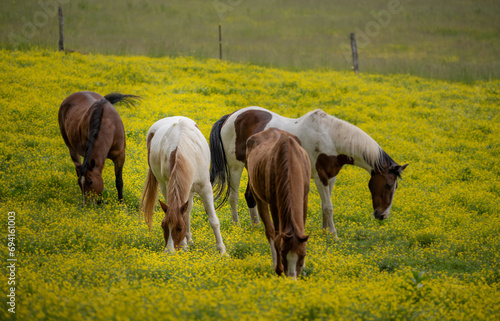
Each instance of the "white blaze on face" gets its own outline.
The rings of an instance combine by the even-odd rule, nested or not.
[[[295,278],[297,277],[297,272],[296,268],[298,259],[298,255],[295,252],[289,251],[286,256],[288,267],[287,272],[287,276]]]
[[[393,202],[393,201],[397,186],[397,181],[395,185],[394,185],[391,197],[390,205],[387,208],[380,216],[383,219],[387,219],[390,214]],[[374,218],[376,218],[378,217],[374,214],[378,211],[376,209],[372,214]]]
[[[271,253],[273,262],[273,266],[276,266],[277,262],[277,256],[276,249],[274,243],[274,241],[272,239],[268,242],[270,242]]]
[[[169,232],[169,237],[166,245],[165,252],[175,252],[174,242],[172,236],[172,225],[170,225],[168,226]]]
[[[392,193],[391,200],[389,207],[383,212],[383,216],[385,220],[390,214],[393,202],[393,201],[397,186],[397,180],[396,183],[394,185]]]
[[[390,215],[392,204],[392,199],[391,201],[391,205],[384,211],[382,215],[383,215],[384,219],[385,219]]]

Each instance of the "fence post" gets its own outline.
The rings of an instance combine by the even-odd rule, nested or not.
[[[221,27],[221,23],[219,23],[219,51],[220,60],[222,60],[222,42]]]
[[[355,33],[351,33],[350,35],[351,45],[353,60],[353,68],[355,73],[358,74],[359,74],[358,57],[357,47],[356,42]]]
[[[64,47],[63,32],[63,16],[62,7],[60,6],[58,7],[59,21],[59,51],[64,51]]]

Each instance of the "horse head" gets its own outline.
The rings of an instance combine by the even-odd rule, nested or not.
[[[305,235],[301,236],[290,233],[282,233],[276,237],[275,243],[277,255],[277,263],[275,269],[277,274],[281,275],[284,271],[286,276],[296,278],[300,275],[303,267],[306,254],[306,245],[309,235]]]
[[[371,178],[369,182],[369,188],[371,192],[374,212],[373,213],[374,219],[383,220],[389,216],[395,191],[398,185],[397,179],[401,177],[402,171],[406,168],[408,164],[402,165],[402,166],[394,163],[385,167],[381,170],[373,170],[371,173]]]
[[[96,166],[96,163],[94,159],[92,159],[89,164],[85,163],[81,166],[77,166],[78,184],[82,192],[83,204],[84,206],[87,196],[92,198],[96,196],[100,197],[103,191],[104,187],[103,181],[101,173],[102,171],[102,167]]]
[[[159,200],[161,207],[165,214],[161,224],[164,232],[165,246],[165,252],[175,252],[175,250],[179,248],[181,243],[186,236],[187,230],[187,224],[185,215],[187,211],[188,207],[188,202],[187,202],[180,206],[169,206]]]

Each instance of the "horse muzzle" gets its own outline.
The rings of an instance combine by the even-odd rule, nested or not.
[[[384,211],[381,211],[377,209],[373,211],[373,217],[378,220],[383,220],[387,218],[389,216],[390,212],[390,208],[389,208]]]

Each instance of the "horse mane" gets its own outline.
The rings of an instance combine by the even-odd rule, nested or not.
[[[90,113],[88,131],[88,136],[85,153],[84,161],[80,168],[80,176],[84,176],[89,166],[90,158],[96,141],[99,133],[102,121],[103,113],[103,106],[107,101],[106,97],[94,102],[94,104],[89,108],[88,113]]]
[[[383,168],[389,168],[390,173],[394,174],[397,178],[401,178],[401,171],[394,168],[394,167],[398,165],[386,152],[382,151],[381,156],[380,168],[377,168],[378,171],[382,171]]]
[[[194,143],[190,135],[191,129],[184,121],[180,121],[179,124],[181,132],[176,150],[170,155],[175,158],[169,162],[174,165],[170,169],[170,175],[167,186],[167,206],[174,208],[179,208],[183,206],[188,199],[192,184],[196,164],[193,164],[194,159],[190,155],[186,155],[186,151],[195,150],[192,146]],[[167,222],[175,224],[180,218],[175,215],[171,215],[166,217]]]
[[[320,114],[319,120],[324,122],[325,127],[328,128],[330,136],[332,137],[340,154],[345,154],[352,157],[356,156],[361,158],[375,170],[380,171],[388,164],[395,163],[382,149],[378,143],[370,136],[360,128],[348,122],[326,113],[321,110],[317,110],[314,112]]]
[[[278,236],[290,239],[291,243],[290,242],[291,249],[295,249],[300,246],[301,241],[305,238],[303,231],[303,227],[299,227],[299,223],[293,215],[292,208],[295,207],[292,190],[295,186],[291,179],[292,176],[297,174],[292,172],[293,164],[291,164],[291,158],[290,144],[297,144],[294,138],[288,136],[286,137],[282,137],[277,144],[278,148],[276,155],[278,155],[276,163],[276,167],[287,171],[279,173],[275,176],[276,182],[277,206],[280,212],[280,223],[282,232]]]

